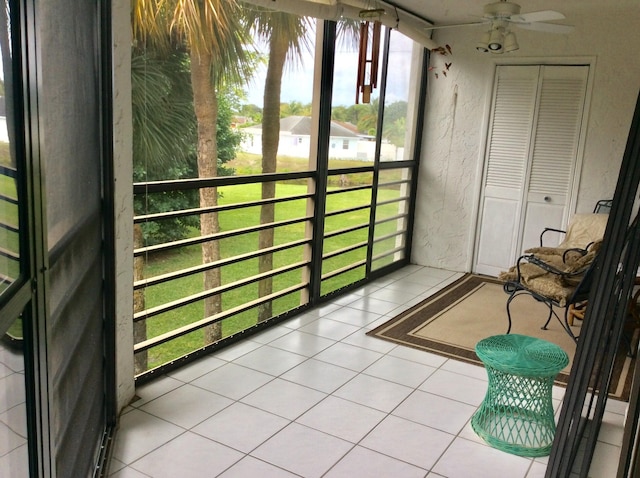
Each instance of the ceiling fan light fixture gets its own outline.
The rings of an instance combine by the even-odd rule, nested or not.
[[[490,34],[490,38],[488,44],[488,49],[495,53],[501,52],[503,48],[504,36],[501,28],[494,28]]]
[[[487,52],[488,50],[488,44],[490,40],[491,31],[487,31],[482,34],[482,35],[476,46],[476,49],[481,52]]]
[[[515,51],[519,49],[519,47],[515,34],[512,32],[508,32],[504,37],[504,43],[503,48],[506,53]]]

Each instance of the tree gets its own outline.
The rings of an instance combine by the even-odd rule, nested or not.
[[[197,177],[197,161],[195,148],[196,126],[189,67],[189,58],[181,44],[174,45],[172,50],[155,51],[153,47],[138,44],[132,48],[133,174],[134,182],[181,179]],[[199,227],[199,218],[194,215],[135,224],[134,233],[135,248],[184,239],[191,228]],[[233,93],[221,92],[219,98],[217,133],[219,174],[233,174],[233,170],[223,165],[234,158],[242,138],[241,134],[232,128],[233,110],[239,102]],[[139,215],[195,208],[198,204],[198,193],[193,190],[179,190],[134,197],[134,214]],[[135,344],[146,339],[146,322],[142,320],[134,324]],[[137,256],[134,263],[135,280],[144,279],[145,256]],[[136,290],[134,294],[134,313],[145,310],[144,290]],[[135,360],[136,374],[147,370],[146,351],[136,354]]]
[[[331,114],[333,120],[343,122],[349,122],[350,119],[349,110],[346,106],[333,106]]]
[[[277,168],[277,153],[279,144],[281,91],[283,71],[287,60],[295,61],[300,59],[304,48],[308,47],[307,31],[311,29],[311,21],[307,18],[276,11],[264,10],[253,7],[246,10],[246,17],[249,24],[253,26],[254,34],[268,43],[269,56],[265,81],[262,123],[262,174],[274,173]],[[259,249],[265,249],[274,246],[274,228],[259,231]],[[261,205],[260,224],[268,224],[273,222],[275,218],[274,204]],[[259,257],[259,273],[266,273],[273,269],[273,254],[266,254]],[[272,303],[268,301],[258,307],[258,321],[262,322],[272,316]],[[262,199],[275,198],[276,186],[275,182],[262,182]],[[264,297],[272,293],[272,278],[266,278],[259,281],[259,297]]]
[[[241,104],[239,114],[245,118],[247,122],[245,125],[251,125],[261,123],[262,119],[262,109],[258,106],[251,104],[246,105],[242,105]]]
[[[197,160],[195,148],[196,124],[191,88],[188,56],[178,44],[177,50],[170,52],[159,52],[137,46],[132,49],[132,89],[134,182],[181,179],[197,177]],[[238,100],[232,92],[221,91],[219,95],[219,102],[217,122],[218,170],[219,175],[230,175],[234,172],[224,164],[234,159],[243,135],[232,127],[234,112],[238,107]],[[193,190],[179,190],[134,197],[134,211],[136,215],[195,208],[198,204],[198,193]],[[185,216],[158,221],[149,221],[141,224],[145,245],[152,245],[186,238],[189,228],[199,227],[199,218],[195,216]]]
[[[383,138],[387,139],[390,143],[399,148],[404,146],[406,135],[406,119],[403,117],[397,119],[391,123],[387,123],[386,117],[383,132]]]
[[[243,138],[243,133],[237,129],[233,128],[234,118],[237,114],[240,108],[240,104],[239,99],[236,93],[223,90],[218,93],[217,135],[216,140],[218,151],[217,159],[218,163],[218,174],[221,176],[233,175],[236,171],[224,165],[229,161],[234,160],[236,156]]]
[[[197,162],[198,178],[210,178],[218,176],[217,120],[218,110],[218,89],[226,83],[238,81],[249,76],[250,63],[243,47],[249,42],[242,24],[239,6],[235,0],[133,0],[133,38],[146,44],[152,43],[164,48],[172,41],[178,41],[183,44],[189,56],[193,102],[197,125]],[[220,232],[217,212],[200,215],[200,235],[207,236]],[[202,263],[210,263],[220,259],[219,241],[209,241],[202,244]],[[200,207],[217,207],[217,188],[201,188],[199,197]],[[221,285],[220,269],[216,268],[203,273],[203,285],[205,290],[213,290]],[[222,310],[221,296],[215,295],[204,300],[204,317],[212,317]],[[221,339],[221,323],[216,323],[205,328],[205,345]]]
[[[161,179],[174,179],[180,177],[180,172],[189,168],[189,161],[194,155],[195,120],[189,85],[188,58],[183,50],[173,48],[160,52],[151,47],[138,44],[132,48],[131,67],[132,91],[133,155],[134,182]],[[136,224],[134,228],[134,248],[175,238],[172,234],[181,234],[187,226],[188,217],[165,222],[163,231],[158,223]],[[194,196],[180,191],[173,193],[163,193],[161,198],[151,195],[148,199],[134,198],[134,211],[136,215],[164,210],[166,200],[183,204]],[[146,320],[139,320],[134,323],[134,343],[139,343],[147,338]],[[135,374],[147,371],[147,350],[135,354]],[[134,281],[144,279],[145,257],[139,256],[134,259]],[[144,290],[135,290],[134,295],[134,312],[142,312],[145,308]]]
[[[379,98],[376,97],[368,104],[359,105],[357,122],[356,123],[359,131],[371,136],[375,136],[377,127],[379,106]]]
[[[400,100],[401,101],[396,101],[390,104],[385,104],[384,109],[384,121],[392,123],[399,119],[403,118],[406,119],[407,115],[408,105],[406,101]]]
[[[282,118],[290,116],[310,116],[312,107],[311,104],[304,105],[298,101],[292,101],[288,103],[283,103],[281,106],[280,114]]]
[[[136,45],[132,50],[131,70],[132,76],[132,97],[134,182],[187,178],[196,176],[195,142],[196,126],[190,83],[189,62],[185,51],[177,44],[172,50],[158,51],[150,46]],[[175,209],[184,209],[197,207],[197,194],[192,191],[175,191],[134,198],[134,211],[136,215],[160,212]],[[142,223],[141,228],[145,246],[184,238],[187,228],[197,226],[198,222],[193,216],[156,222]]]

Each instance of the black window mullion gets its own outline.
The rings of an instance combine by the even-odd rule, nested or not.
[[[428,78],[428,66],[430,62],[430,50],[423,48],[422,68],[420,82],[421,85],[418,97],[418,112],[415,124],[415,132],[413,151],[412,157],[414,161],[414,165],[411,171],[411,182],[408,207],[409,211],[406,232],[406,239],[405,243],[406,257],[410,257],[412,248],[412,244],[416,203],[421,150],[422,150],[422,132],[424,129],[424,113],[426,105]]]
[[[324,223],[326,206],[328,175],[329,139],[330,133],[335,52],[337,24],[333,21],[324,21],[322,45],[321,80],[320,89],[323,93],[320,98],[316,175],[313,234],[310,291],[310,301],[313,305],[318,302],[321,294]]]
[[[371,208],[370,212],[368,238],[368,245],[366,259],[366,278],[371,274],[372,266],[375,226],[376,208],[380,171],[380,157],[383,127],[386,92],[386,87],[388,74],[389,52],[391,29],[386,27],[383,51],[381,81],[376,130],[376,144],[374,158],[374,169],[372,182]]]

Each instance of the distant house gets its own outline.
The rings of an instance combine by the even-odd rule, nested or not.
[[[311,117],[299,116],[291,116],[280,119],[280,137],[278,155],[304,158],[309,157],[311,133]],[[373,155],[359,153],[359,143],[366,140],[351,129],[340,123],[332,121],[330,131],[329,157],[333,159],[352,159],[373,160]],[[250,153],[261,154],[262,129],[261,124],[241,129],[245,136],[241,146],[242,150]]]

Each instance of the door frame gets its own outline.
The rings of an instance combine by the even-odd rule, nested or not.
[[[49,382],[46,351],[46,288],[48,271],[46,236],[45,204],[43,184],[43,167],[38,146],[40,141],[37,69],[38,58],[36,37],[35,8],[34,0],[15,0],[10,2],[11,45],[13,53],[13,88],[14,136],[15,158],[17,173],[16,182],[18,194],[20,265],[20,276],[0,298],[0,316],[6,319],[0,326],[4,332],[6,321],[12,322],[22,315],[23,330],[22,347],[24,364],[28,469],[30,476],[52,476],[54,472],[52,466],[53,449],[49,427]]]
[[[480,127],[482,132],[478,152],[474,193],[475,200],[473,205],[472,218],[468,242],[466,271],[476,272],[476,262],[480,236],[482,206],[484,199],[484,184],[486,172],[486,158],[489,141],[496,75],[499,66],[577,66],[584,65],[589,67],[586,85],[584,105],[574,168],[574,174],[569,198],[567,204],[567,215],[564,219],[565,223],[571,215],[576,212],[580,187],[580,181],[584,159],[584,154],[592,96],[596,65],[596,56],[577,56],[572,58],[552,57],[544,57],[514,58],[507,61],[500,59],[492,59],[492,74],[488,75],[485,85],[486,94],[483,109],[483,119]]]
[[[19,210],[19,236],[21,264],[19,277],[0,298],[0,330],[9,322],[23,315],[23,341],[28,461],[29,477],[56,477],[56,440],[52,418],[52,397],[49,356],[50,334],[48,320],[49,249],[47,235],[45,180],[45,159],[42,155],[41,113],[42,61],[38,44],[39,40],[38,15],[40,9],[37,0],[11,0],[12,47],[14,66],[15,141]],[[116,386],[116,360],[114,308],[116,304],[114,251],[115,191],[113,153],[112,70],[111,2],[100,0],[95,7],[98,14],[96,29],[101,30],[94,58],[100,65],[100,94],[101,152],[100,162],[103,192],[103,267],[105,294],[103,317],[103,331],[105,342],[103,375],[104,380],[105,406],[102,411],[105,425],[104,430],[96,430],[94,447],[99,451],[92,471],[96,477],[104,472],[113,443],[117,417]],[[130,189],[130,181],[123,181],[123,187]]]

